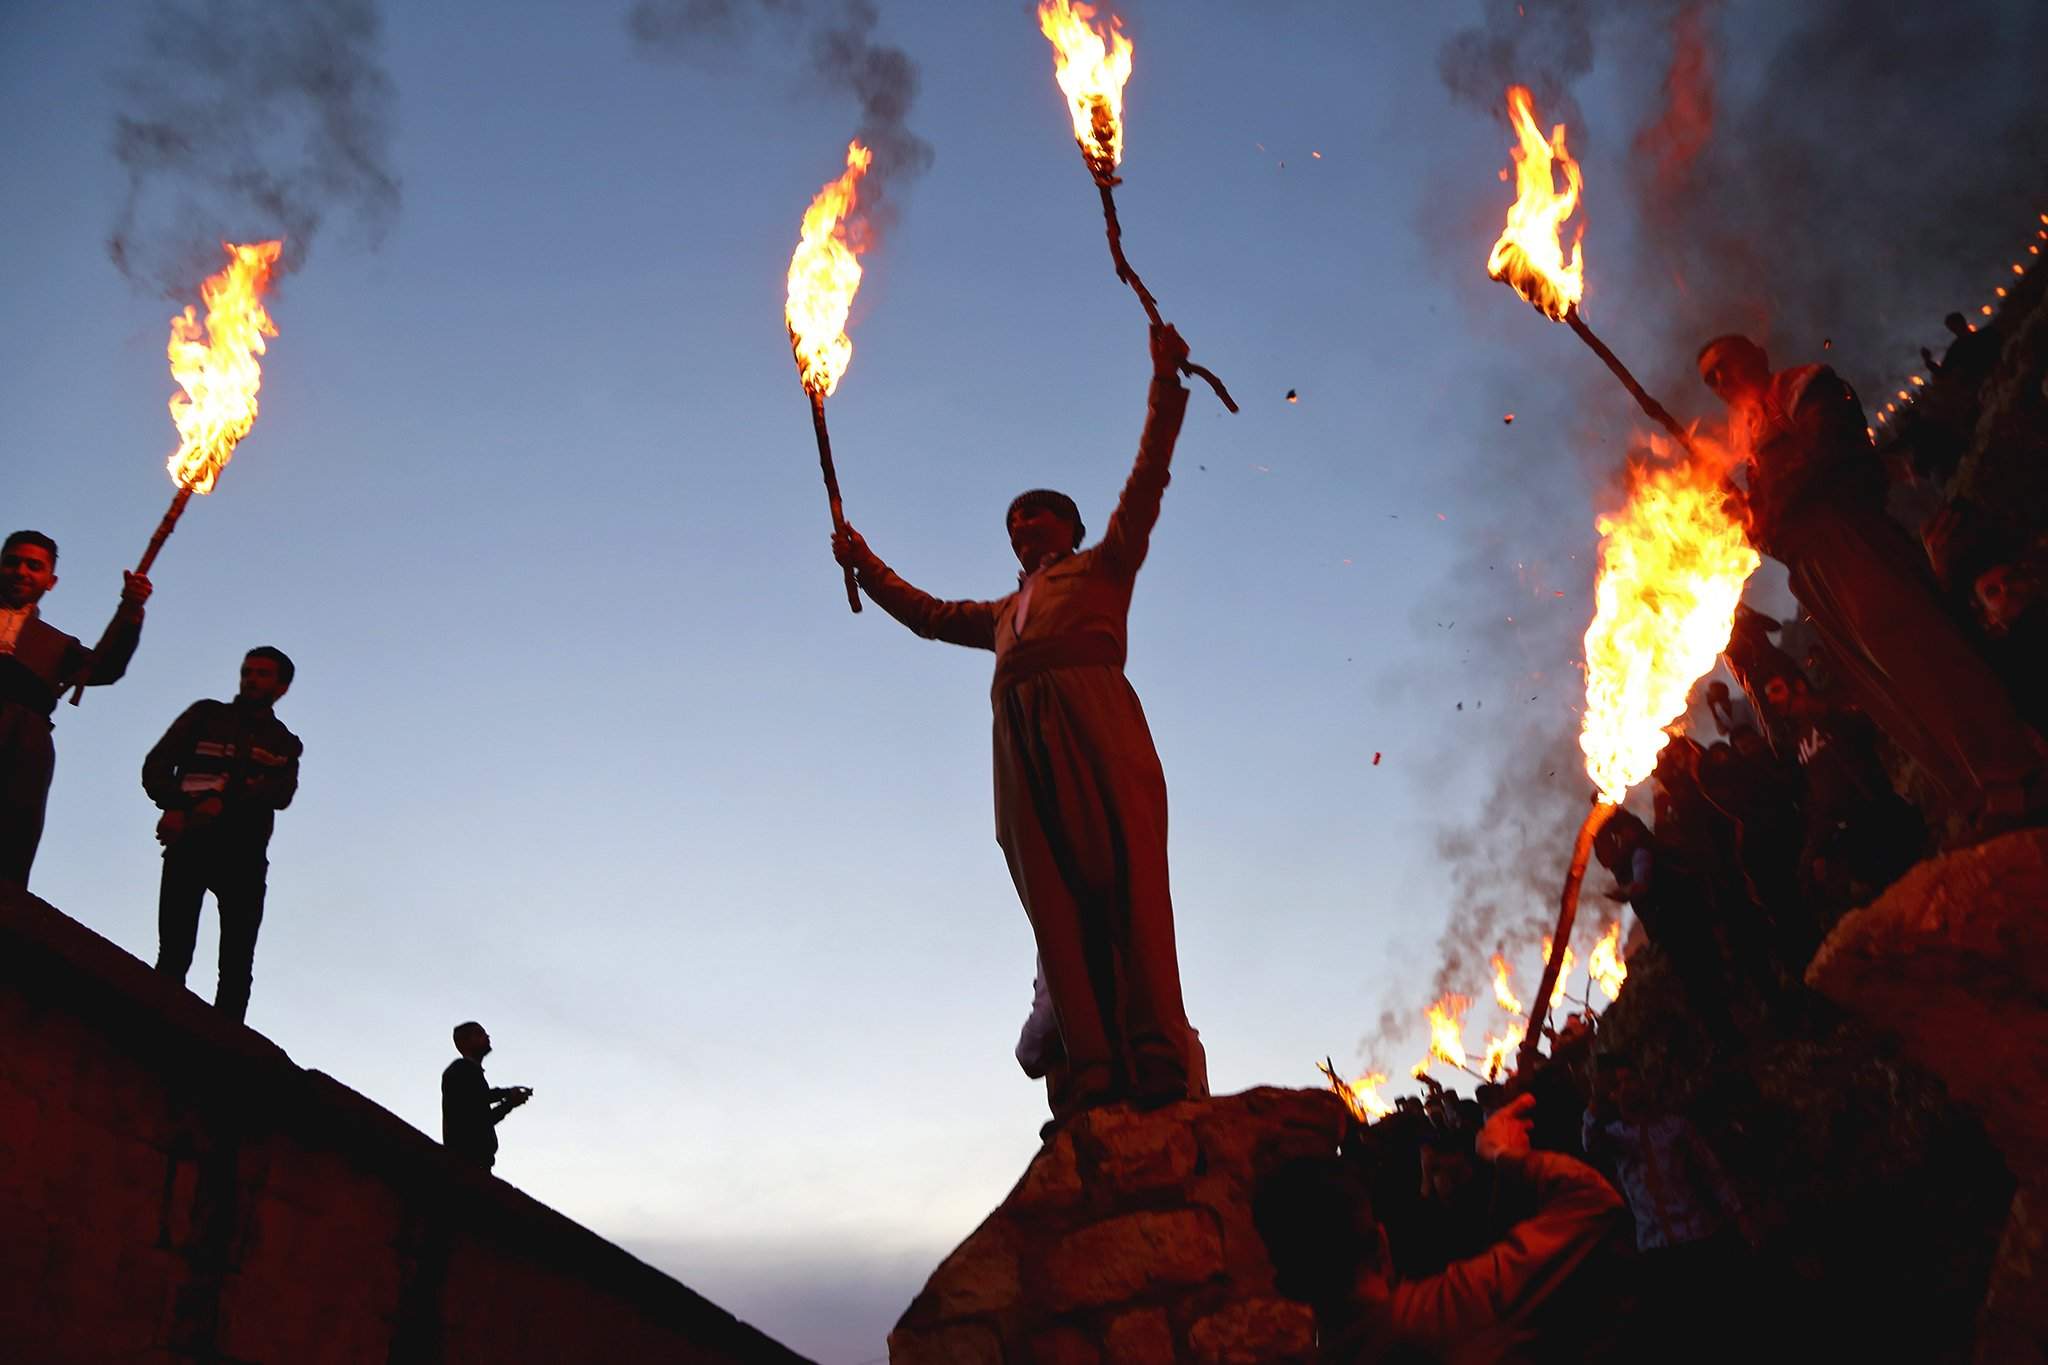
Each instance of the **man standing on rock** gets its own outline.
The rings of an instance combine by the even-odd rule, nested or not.
[[[514,1109],[529,1101],[533,1092],[527,1087],[491,1088],[483,1073],[482,1060],[492,1049],[491,1039],[481,1023],[469,1021],[456,1025],[452,1036],[460,1056],[445,1069],[441,1078],[444,1146],[459,1158],[487,1170],[494,1166],[498,1143],[494,1127]]]
[[[186,709],[149,753],[141,770],[144,789],[163,812],[156,833],[164,847],[159,906],[160,947],[156,970],[182,985],[190,966],[204,897],[212,890],[220,916],[219,968],[216,1007],[239,1023],[246,1017],[252,983],[253,958],[267,890],[267,849],[276,813],[290,805],[298,784],[302,742],[276,718],[272,707],[290,687],[296,669],[284,652],[266,645],[250,651],[241,664],[239,692],[232,703],[202,699]]]
[[[1053,1104],[1056,1120],[1120,1099],[1154,1107],[1188,1097],[1187,1024],[1181,997],[1168,878],[1166,785],[1140,702],[1124,675],[1129,601],[1159,510],[1188,395],[1175,376],[1188,350],[1173,327],[1156,325],[1150,334],[1153,370],[1147,419],[1134,466],[1102,540],[1082,551],[1084,525],[1072,498],[1047,490],[1027,491],[1012,502],[1005,523],[1021,568],[1018,591],[993,601],[940,601],[909,585],[888,568],[850,525],[833,536],[834,556],[854,571],[868,596],[919,636],[992,651],[996,835],[1033,928],[1066,1055],[1067,1077]]]
[[[0,548],[0,886],[26,887],[41,836],[54,764],[51,721],[60,693],[74,684],[107,685],[121,679],[138,643],[151,582],[142,575],[126,572],[114,628],[97,651],[41,620],[38,603],[56,584],[57,545],[40,531],[22,530],[10,534]]]
[[[1749,468],[1750,535],[1758,548],[1788,566],[1793,593],[1810,616],[1850,693],[1875,722],[1946,791],[1958,812],[1974,818],[1979,833],[1993,833],[2038,816],[2047,797],[2039,739],[2020,721],[2004,688],[1941,606],[1925,573],[1921,552],[1885,511],[1883,476],[1857,395],[1828,366],[1810,365],[1773,373],[1764,350],[1748,337],[1727,334],[1708,343],[1697,357],[1702,380],[1728,406],[1731,437]]]

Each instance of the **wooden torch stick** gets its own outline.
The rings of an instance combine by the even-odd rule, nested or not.
[[[822,396],[807,388],[823,479],[828,498],[834,531],[843,531],[846,526],[825,417]],[[842,566],[846,592],[851,612],[859,614],[862,607],[852,567]]]
[[[1596,800],[1578,831],[1568,872],[1561,896],[1559,917],[1517,1062],[1518,1072],[1524,1079],[1532,1074],[1565,950],[1570,941],[1582,885],[1596,836],[1620,807]]]
[[[1645,390],[1621,361],[1585,323],[1575,305],[1567,309],[1565,321],[1580,338],[1606,365],[1649,417],[1667,430],[1690,457],[1697,454],[1688,432],[1656,399]]]
[[[1165,325],[1155,298],[1131,266],[1123,250],[1120,224],[1113,196],[1114,177],[1099,171],[1084,150],[1084,157],[1097,184],[1105,218],[1108,241],[1117,277],[1133,289],[1153,326]],[[1182,373],[1198,377],[1207,382],[1228,410],[1235,414],[1239,408],[1218,376],[1208,368],[1185,360],[1179,367]]]
[[[167,539],[174,529],[194,491],[189,484],[181,484],[152,535],[134,572],[138,576],[146,576]],[[120,626],[120,608],[103,632],[93,652],[96,656],[109,647]],[[69,701],[75,707],[80,704],[86,685],[82,679],[75,682]]]

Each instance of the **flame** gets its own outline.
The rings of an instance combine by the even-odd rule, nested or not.
[[[1494,974],[1493,987],[1496,1000],[1502,1009],[1513,1015],[1519,1015],[1524,1008],[1511,990],[1509,967],[1503,956],[1497,953],[1490,959]]]
[[[1530,91],[1517,85],[1507,92],[1509,110],[1520,144],[1510,151],[1516,165],[1518,196],[1508,213],[1506,226],[1486,262],[1488,275],[1509,285],[1546,316],[1560,322],[1585,292],[1582,252],[1583,221],[1575,226],[1569,265],[1565,261],[1560,239],[1563,222],[1575,212],[1582,184],[1581,170],[1566,148],[1564,124],[1556,125],[1547,143],[1533,114]],[[1556,189],[1554,163],[1561,163],[1567,185],[1561,193]]]
[[[1521,1019],[1511,1020],[1504,1032],[1500,1036],[1489,1035],[1486,1039],[1482,1064],[1479,1069],[1490,1079],[1496,1079],[1503,1068],[1509,1065],[1511,1059],[1526,1036],[1526,1025]]]
[[[1109,179],[1122,158],[1122,90],[1132,71],[1132,43],[1121,33],[1121,20],[1111,15],[1106,31],[1091,24],[1096,8],[1078,0],[1041,0],[1037,10],[1042,31],[1054,47],[1056,80],[1069,101],[1075,136],[1091,172],[1099,179]]]
[[[1573,949],[1568,943],[1564,949],[1563,955],[1550,999],[1550,1006],[1554,1009],[1564,1004],[1569,978],[1575,966],[1575,954]],[[1546,935],[1543,940],[1543,956],[1547,964],[1553,945],[1553,939]]]
[[[1347,1083],[1338,1082],[1338,1092],[1352,1112],[1353,1116],[1362,1122],[1371,1122],[1392,1113],[1395,1107],[1378,1093],[1378,1087],[1389,1079],[1382,1073],[1374,1072]]]
[[[1630,466],[1631,497],[1623,511],[1595,519],[1602,537],[1594,618],[1585,635],[1586,701],[1580,744],[1602,801],[1619,805],[1630,788],[1649,775],[1669,738],[1664,727],[1685,713],[1690,689],[1714,664],[1732,634],[1734,611],[1748,577],[1762,561],[1728,510],[1717,467],[1727,456],[1701,440],[1702,458],[1675,467]]]
[[[169,457],[166,468],[176,483],[200,494],[210,493],[238,442],[250,432],[259,410],[257,395],[261,382],[260,356],[267,351],[265,337],[278,334],[260,299],[282,250],[280,240],[247,245],[223,244],[231,260],[227,267],[201,284],[201,297],[208,311],[202,327],[191,305],[172,321],[167,352],[172,375],[182,391],[169,400],[169,411],[181,437],[179,449]]]
[[[845,173],[821,189],[803,215],[800,241],[790,260],[786,318],[803,385],[819,398],[831,396],[850,362],[853,346],[844,329],[862,276],[856,245],[848,242],[845,221],[857,203],[857,185],[872,161],[872,152],[856,140],[848,144]]]
[[[1618,919],[1610,923],[1593,949],[1588,964],[1589,973],[1610,1004],[1617,1000],[1627,975],[1627,971],[1620,954],[1619,943],[1621,925]]]
[[[1459,1067],[1467,1066],[1467,1058],[1462,1042],[1462,1023],[1469,1001],[1465,996],[1447,995],[1429,1007],[1426,1013],[1431,1031],[1430,1054]]]

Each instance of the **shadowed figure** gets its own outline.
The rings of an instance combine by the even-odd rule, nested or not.
[[[57,543],[36,530],[10,533],[0,550],[0,885],[26,887],[42,833],[55,758],[51,719],[61,692],[74,684],[107,685],[121,678],[137,646],[151,585],[146,577],[126,572],[114,629],[95,651],[41,620],[39,602],[56,584]]]
[[[155,970],[182,985],[190,968],[205,893],[213,892],[220,917],[219,974],[215,1005],[238,1022],[245,1018],[252,984],[253,958],[267,891],[267,851],[276,812],[288,807],[297,790],[302,743],[274,714],[273,705],[286,694],[296,671],[290,659],[275,647],[261,646],[244,656],[235,701],[199,700],[186,709],[149,753],[142,768],[143,787],[163,812],[155,834],[164,847],[159,902],[159,954]]]
[[[1017,592],[993,601],[941,601],[915,588],[893,573],[850,526],[834,535],[834,552],[873,601],[919,636],[995,652],[993,737],[996,833],[1034,932],[1068,1064],[1065,1083],[1052,1102],[1056,1119],[1126,1097],[1153,1106],[1188,1096],[1187,1023],[1182,1004],[1168,879],[1166,782],[1141,706],[1124,674],[1130,597],[1156,521],[1188,395],[1174,376],[1188,352],[1174,329],[1152,328],[1153,380],[1136,462],[1102,541],[1082,551],[1083,524],[1071,498],[1044,490],[1021,495],[1008,509],[1007,529],[1022,570]]]
[[[462,1160],[488,1170],[494,1166],[499,1144],[494,1128],[513,1110],[529,1101],[533,1092],[527,1086],[491,1087],[485,1078],[481,1060],[493,1050],[489,1034],[479,1022],[467,1021],[454,1027],[453,1039],[460,1056],[445,1068],[441,1078],[444,1147]]]
[[[1697,361],[1703,380],[1727,405],[1736,445],[1750,465],[1748,498],[1753,542],[1790,569],[1790,587],[1827,645],[1827,657],[1864,711],[1942,787],[1956,807],[1988,833],[2020,820],[2043,800],[2041,753],[1999,681],[1938,602],[1917,546],[1885,513],[1883,477],[1857,396],[1829,367],[1813,365],[1772,373],[1764,350],[1745,337],[1729,335],[1707,343]]]

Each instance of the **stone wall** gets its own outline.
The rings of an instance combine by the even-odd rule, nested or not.
[[[279,1048],[156,977],[144,964],[27,894],[0,889],[0,1325],[0,1356],[17,1361],[320,1365],[324,1362],[797,1362],[802,1359],[646,1264],[502,1182],[452,1161],[436,1142],[330,1077],[297,1067]]]
[[[1334,1151],[1348,1123],[1343,1105],[1329,1092],[1263,1089],[1143,1114],[1123,1106],[1091,1111],[1071,1123],[1034,1158],[1009,1196],[939,1267],[889,1337],[891,1365],[1154,1365],[1270,1365],[1314,1359],[1314,1323],[1310,1309],[1274,1293],[1271,1265],[1251,1217],[1251,1195],[1266,1173],[1292,1157]]]

